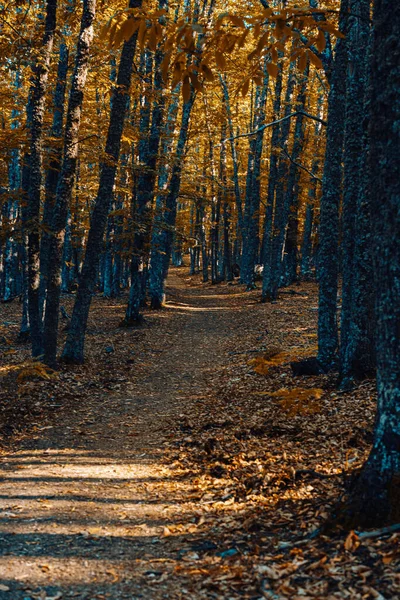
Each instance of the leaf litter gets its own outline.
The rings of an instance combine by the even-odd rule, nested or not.
[[[155,530],[132,560],[130,571],[123,561],[109,561],[102,551],[109,526],[93,524],[82,531],[80,544],[93,544],[87,554],[99,557],[107,584],[83,583],[77,597],[130,598],[137,592],[133,580],[146,598],[211,598],[286,599],[400,598],[400,532],[388,530],[369,537],[364,533],[324,529],[348,483],[369,452],[375,407],[375,382],[366,380],[351,392],[338,393],[334,376],[293,377],[289,362],[315,354],[316,288],[312,283],[301,284],[302,295],[281,295],[277,304],[260,305],[258,291],[244,293],[241,285],[208,286],[178,270],[173,270],[171,303],[164,313],[147,313],[145,327],[127,331],[117,327],[123,314],[123,300],[94,299],[87,345],[87,364],[73,369],[62,365],[60,372],[18,377],[25,368],[31,369],[28,346],[14,344],[18,328],[17,305],[6,305],[3,345],[0,419],[5,462],[10,451],[67,442],[76,450],[100,443],[105,455],[122,443],[155,470],[153,481],[125,485],[123,478],[97,484],[120,497],[126,485],[142,490],[144,510],[157,496],[166,502]],[[132,524],[138,509],[127,504],[115,507],[119,527],[150,531],[149,518],[144,513]],[[74,588],[63,583],[60,593],[46,587],[43,579],[58,579],[48,558],[41,574],[45,598],[71,592]],[[173,364],[181,337],[192,335],[190,327],[197,327],[192,345],[179,354],[180,365]],[[157,399],[169,377],[165,390],[175,398],[166,412]],[[14,524],[20,510],[8,505],[3,517]],[[128,393],[136,398],[133,410],[123,403]],[[1,591],[7,598],[14,583],[6,580]],[[55,510],[49,497],[40,504],[48,511]],[[92,503],[95,508],[98,491],[93,490]],[[140,389],[147,399],[141,408]],[[157,465],[152,466],[153,453],[157,452]],[[68,312],[72,298],[64,298]],[[209,307],[222,308],[210,315]],[[71,498],[77,493],[70,482]],[[73,505],[74,515],[83,510]],[[68,565],[70,573],[78,566]],[[200,311],[191,313],[191,305]]]

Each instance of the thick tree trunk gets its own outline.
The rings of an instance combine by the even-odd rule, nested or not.
[[[65,231],[65,235],[63,253],[62,259],[61,278],[61,292],[69,292],[71,289],[73,269],[72,268],[73,253],[72,244],[72,220],[71,215],[69,212],[67,219]]]
[[[347,40],[348,48],[346,115],[345,132],[344,163],[344,188],[342,212],[342,241],[341,246],[343,258],[342,275],[342,300],[340,350],[340,370],[341,386],[346,389],[355,377],[362,377],[373,369],[373,305],[372,258],[369,254],[371,241],[371,221],[369,217],[368,179],[366,166],[368,153],[368,140],[365,134],[366,92],[368,86],[369,52],[368,54],[370,31],[369,23],[370,11],[370,0],[350,0],[350,11]]]
[[[48,266],[48,277],[43,336],[44,359],[47,364],[54,367],[56,363],[59,310],[61,287],[61,275],[64,237],[67,218],[77,167],[79,133],[84,91],[89,66],[90,50],[93,34],[93,23],[95,16],[96,0],[84,0],[80,31],[78,41],[74,72],[71,87],[67,112],[64,142],[63,160],[57,188],[51,228],[51,237],[49,245],[49,253],[51,257]]]
[[[56,25],[57,0],[47,0],[43,41],[40,56],[33,66],[33,81],[30,93],[28,121],[30,132],[30,170],[27,219],[28,241],[28,279],[29,283],[28,292],[29,315],[32,346],[32,354],[34,358],[41,356],[43,351],[42,340],[42,321],[40,311],[39,293],[40,271],[40,215],[42,175],[41,171],[42,161],[42,141],[43,123],[45,108],[45,99]]]
[[[18,148],[11,148],[10,153],[8,167],[8,187],[11,193],[9,200],[2,207],[2,225],[3,231],[8,231],[4,247],[2,268],[3,282],[3,286],[2,295],[5,302],[12,300],[19,292],[18,261],[18,243],[15,237],[15,232],[18,216],[21,211],[18,208],[17,196],[21,186],[21,150]],[[20,125],[20,112],[19,108],[13,108],[11,116],[12,120],[11,125],[11,130],[16,130]],[[19,70],[15,71],[14,88],[17,95],[21,85],[21,75]]]
[[[59,143],[55,148],[51,148],[48,156],[49,164],[46,176],[45,189],[45,196],[42,223],[43,229],[40,248],[40,311],[42,317],[43,315],[48,277],[48,266],[50,262],[50,241],[51,237],[50,233],[52,216],[55,203],[57,187],[62,161],[62,147]],[[65,109],[65,97],[68,67],[69,51],[65,43],[60,44],[56,87],[53,95],[54,106],[53,119],[51,133],[51,137],[57,140],[61,140],[63,131],[63,120]]]
[[[400,337],[399,333],[400,309],[400,181],[398,174],[400,147],[400,104],[398,100],[400,85],[400,5],[389,0],[376,0],[373,25],[374,29],[371,66],[370,143],[370,190],[374,229],[374,260],[377,318],[377,334],[376,339],[378,404],[373,446],[369,457],[354,488],[350,503],[351,525],[374,526],[400,521]]]
[[[103,281],[102,282],[103,296],[106,298],[110,298],[112,294],[113,261],[113,253],[112,249],[114,240],[113,239],[113,218],[111,214],[108,217],[105,240],[104,263]]]
[[[63,353],[63,357],[66,361],[80,363],[84,362],[84,343],[86,328],[92,296],[95,287],[99,257],[101,249],[110,206],[112,201],[114,184],[120,152],[121,140],[129,99],[128,91],[130,87],[136,46],[137,34],[135,33],[128,42],[124,42],[121,54],[116,85],[113,91],[110,119],[105,151],[107,159],[101,166],[100,179],[97,197],[92,215],[85,256],[78,291],[66,344]],[[129,8],[140,8],[142,0],[130,0]]]
[[[318,259],[319,302],[318,321],[318,360],[326,370],[335,366],[337,358],[338,340],[337,313],[338,267],[339,210],[342,185],[342,167],[344,126],[346,91],[346,50],[347,40],[339,38],[336,45],[336,52],[331,81],[331,86],[328,101],[328,119],[326,148],[324,168],[322,196],[320,204],[319,242]],[[340,29],[344,32],[347,18],[348,0],[342,0],[341,7]]]

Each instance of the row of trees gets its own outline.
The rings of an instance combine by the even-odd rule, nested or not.
[[[9,16],[2,41],[8,60],[4,67],[3,147],[6,160],[2,174],[2,292],[5,302],[21,294],[24,298],[23,335],[29,330],[33,355],[55,366],[60,294],[79,287],[63,357],[70,362],[83,362],[85,331],[92,294],[99,289],[105,296],[117,296],[123,288],[129,288],[125,325],[141,323],[141,311],[147,295],[152,308],[161,308],[171,255],[178,263],[182,252],[190,251],[192,272],[202,266],[205,281],[210,276],[213,283],[232,279],[240,264],[241,279],[249,289],[254,288],[255,264],[265,264],[263,299],[276,299],[278,286],[296,281],[300,270],[300,244],[303,275],[312,277],[318,220],[319,170],[323,157],[327,83],[318,68],[327,61],[338,32],[322,12],[301,11],[278,2],[243,9],[243,14],[221,14],[222,4],[189,2],[169,6],[167,0],[141,8],[141,3],[130,1],[128,10],[118,2],[96,17],[96,2],[52,1],[45,5],[17,6]]]
[[[398,58],[399,9],[385,0],[371,0],[312,1],[300,9],[295,2],[267,1],[237,8],[216,0],[148,3],[130,0],[128,8],[116,0],[96,13],[96,0],[47,0],[45,4],[20,2],[1,9],[2,85],[1,176],[1,292],[5,302],[19,295],[23,298],[22,335],[30,334],[33,356],[55,367],[61,292],[78,290],[63,356],[68,362],[83,363],[85,334],[92,295],[98,290],[108,297],[130,290],[124,325],[140,324],[146,300],[155,310],[162,307],[170,261],[180,262],[183,253],[189,252],[192,272],[202,268],[204,280],[231,280],[238,270],[246,289],[254,289],[256,265],[263,266],[262,301],[276,301],[279,287],[317,275],[319,287],[318,357],[311,365],[315,373],[337,369],[342,389],[378,369],[379,399],[375,443],[352,502],[355,513],[384,518],[393,510],[393,483],[400,472],[398,291],[399,247],[399,200],[397,164],[399,145]],[[339,276],[342,301],[338,314]]]

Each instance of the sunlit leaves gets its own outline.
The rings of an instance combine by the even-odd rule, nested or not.
[[[268,395],[276,398],[280,408],[287,412],[288,416],[307,415],[315,414],[320,412],[321,408],[320,400],[324,392],[321,388],[300,388],[296,387],[291,389],[283,388],[274,392],[270,392]]]
[[[219,13],[210,23],[206,20],[192,20],[188,14],[172,22],[166,11],[121,11],[112,17],[102,30],[100,36],[101,40],[108,37],[109,47],[114,49],[130,39],[132,35],[137,34],[139,48],[148,48],[153,51],[160,47],[164,54],[161,70],[165,83],[171,76],[171,86],[175,87],[178,83],[182,83],[182,93],[185,99],[189,97],[191,86],[200,92],[204,81],[214,81],[213,69],[224,72],[229,68],[227,56],[246,48],[250,71],[239,88],[244,97],[248,92],[251,78],[258,86],[260,81],[260,62],[265,55],[270,57],[265,67],[271,77],[276,78],[278,74],[278,60],[279,52],[284,53],[290,52],[290,59],[299,61],[299,69],[303,71],[308,62],[320,70],[324,65],[318,53],[323,53],[326,47],[326,34],[343,37],[334,24],[328,20],[323,10],[313,10],[302,8],[289,8],[277,9],[267,8],[256,14],[241,15],[229,12]],[[287,40],[292,40],[289,52]]]
[[[277,77],[279,68],[278,69],[278,65],[271,62],[268,62],[266,66],[268,72],[270,76],[275,77],[273,78]]]
[[[189,76],[188,74],[184,76],[182,87],[182,92],[183,100],[186,102],[190,101],[191,91]]]

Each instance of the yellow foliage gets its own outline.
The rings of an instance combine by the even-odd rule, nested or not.
[[[283,388],[275,392],[270,392],[266,394],[269,396],[279,398],[278,403],[282,409],[286,411],[289,416],[307,415],[318,414],[321,410],[321,405],[319,401],[324,392],[321,388],[293,388],[291,389]]]
[[[287,361],[288,353],[286,352],[280,352],[272,356],[263,355],[256,358],[251,362],[254,366],[254,371],[258,374],[263,375],[267,375],[271,366],[279,366]]]
[[[315,346],[307,347],[293,347],[287,351],[275,350],[270,350],[261,354],[249,362],[250,365],[254,365],[254,370],[257,374],[266,375],[269,373],[269,368],[275,366],[279,366],[305,356],[312,354],[316,348]]]
[[[14,371],[17,375],[17,380],[20,384],[32,379],[37,379],[50,380],[56,378],[57,376],[56,372],[43,363],[31,360],[15,365],[8,365],[5,367],[0,368],[0,376],[6,376]]]

